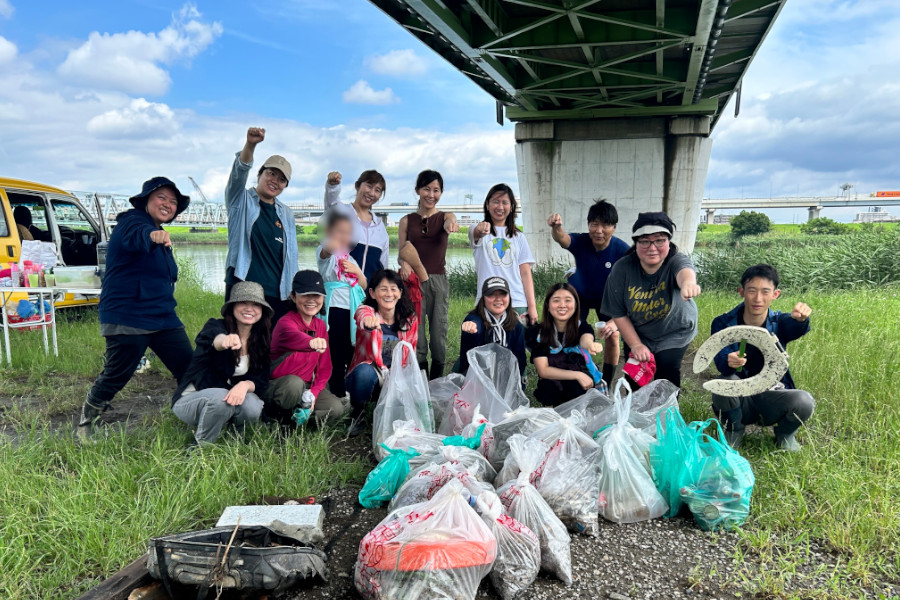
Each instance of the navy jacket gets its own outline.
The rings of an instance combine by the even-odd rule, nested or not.
[[[154,243],[149,239],[152,232],[160,229],[147,212],[132,209],[117,215],[117,223],[109,242],[107,256],[107,264],[99,306],[100,323],[124,325],[152,331],[184,327],[175,312],[176,303],[174,293],[178,271],[171,248]]]
[[[233,351],[214,349],[213,342],[218,335],[227,333],[224,319],[209,319],[195,339],[195,350],[190,364],[172,398],[173,405],[182,395],[185,389],[192,383],[197,391],[212,388],[230,389],[238,382],[248,380],[253,382],[255,386],[254,393],[261,398],[269,382],[269,367],[268,360],[263,369],[255,371],[251,370],[243,376],[233,377],[236,366]]]
[[[459,363],[459,373],[466,374],[469,366],[467,353],[470,349],[490,343],[487,329],[481,317],[473,313],[469,313],[463,322],[475,322],[477,329],[475,334],[461,332]],[[515,356],[519,364],[520,374],[524,375],[527,362],[525,348],[525,328],[520,322],[512,331],[507,331],[507,347]]]
[[[790,313],[769,310],[765,324],[765,328],[779,339],[782,346],[786,348],[789,342],[800,338],[810,330],[810,320],[799,322],[792,318]],[[743,302],[729,312],[719,316],[714,319],[711,326],[711,333],[714,334],[728,327],[739,325],[739,314],[743,312],[744,304]],[[714,361],[718,370],[726,377],[736,373],[735,369],[728,366],[727,359],[728,354],[738,351],[740,344],[733,344],[722,349],[716,356]],[[795,389],[796,387],[789,370],[783,376],[782,382],[786,389]],[[756,373],[748,373],[746,368],[743,372],[747,378]]]

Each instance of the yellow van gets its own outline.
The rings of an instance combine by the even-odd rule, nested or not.
[[[76,197],[62,189],[27,181],[0,177],[0,263],[18,262],[23,239],[53,242],[57,248],[59,266],[97,266],[97,245],[108,238],[105,224],[97,222]],[[56,303],[57,308],[95,304],[99,302],[99,297],[68,293]],[[98,206],[97,215],[102,214]]]

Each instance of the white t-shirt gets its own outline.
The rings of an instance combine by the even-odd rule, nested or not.
[[[249,355],[240,355],[238,364],[236,365],[233,373],[233,377],[239,377],[243,376],[247,374],[249,370]]]
[[[526,307],[527,303],[519,267],[523,264],[532,264],[536,262],[524,235],[520,232],[511,238],[505,236],[506,226],[495,227],[497,235],[493,236],[488,233],[477,242],[474,241],[474,228],[469,227],[469,235],[474,254],[477,277],[476,303],[480,298],[483,283],[488,277],[498,276],[504,278],[509,283],[511,294],[511,304],[515,307]]]
[[[317,269],[325,282],[338,281],[337,270],[337,256],[333,254],[323,259],[321,255],[323,247],[320,243],[316,250]],[[333,290],[330,301],[330,307],[350,310],[350,289],[346,287],[341,287]],[[358,267],[358,263],[352,256],[348,256],[349,260]]]

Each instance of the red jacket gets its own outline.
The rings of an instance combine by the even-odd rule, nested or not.
[[[291,311],[284,315],[275,326],[272,336],[270,351],[270,357],[273,362],[289,352],[294,352],[277,366],[272,375],[272,380],[288,375],[296,375],[309,384],[311,393],[317,397],[327,384],[332,372],[332,365],[329,351],[319,352],[310,348],[310,341],[314,338],[323,338],[328,342],[327,326],[321,318],[314,317],[308,326],[298,312]]]
[[[357,366],[363,363],[372,364],[377,367],[383,367],[382,354],[382,344],[383,334],[380,327],[370,331],[363,326],[363,319],[377,314],[373,307],[366,305],[360,305],[354,316],[357,324],[357,332],[356,343],[352,360],[348,370],[348,375]],[[414,315],[411,319],[408,329],[399,331],[398,336],[401,341],[409,342],[415,350],[417,344],[418,330],[418,320]],[[403,360],[404,366],[409,358],[409,350],[404,348]]]

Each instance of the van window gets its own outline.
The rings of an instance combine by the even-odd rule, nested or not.
[[[55,219],[60,235],[60,247],[63,260],[67,266],[85,266],[97,264],[97,254],[96,247],[100,239],[99,231],[90,220],[83,208],[71,201],[51,199]]]
[[[7,191],[15,223],[20,229],[25,229],[31,235],[31,239],[49,242],[53,241],[53,236],[49,229],[44,200],[42,196],[35,194],[19,192]]]
[[[10,226],[8,222],[7,222],[5,210],[2,209],[2,206],[0,206],[0,237],[10,237]]]

